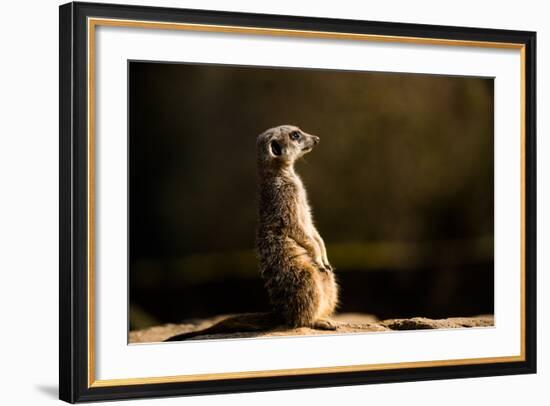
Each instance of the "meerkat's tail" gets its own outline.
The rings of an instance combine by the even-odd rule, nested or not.
[[[282,324],[275,316],[273,313],[245,313],[228,317],[205,329],[184,333],[170,337],[163,342],[180,341],[199,336],[210,334],[226,334],[242,332],[260,332],[272,330]]]

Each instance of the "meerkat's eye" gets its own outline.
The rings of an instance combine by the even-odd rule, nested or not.
[[[299,139],[300,139],[300,133],[298,131],[295,131],[291,132],[289,136],[290,136],[291,139],[295,141]]]

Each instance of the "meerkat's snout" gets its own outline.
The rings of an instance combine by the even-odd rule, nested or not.
[[[320,140],[320,138],[318,136],[312,135],[312,137],[314,145],[315,145],[319,144]]]
[[[305,133],[302,132],[304,138],[302,150],[303,154],[310,152],[320,141],[320,138],[317,136]]]

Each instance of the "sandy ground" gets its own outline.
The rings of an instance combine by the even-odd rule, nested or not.
[[[436,329],[483,327],[494,326],[494,319],[492,315],[485,315],[473,317],[457,317],[435,320],[422,317],[417,317],[406,319],[392,319],[379,321],[375,316],[366,314],[352,313],[344,313],[334,316],[333,320],[337,322],[338,326],[336,331],[317,330],[305,327],[292,329],[286,328],[279,328],[264,332],[242,332],[227,334],[219,334],[203,335],[192,338],[192,340],[234,338],[297,336],[329,334],[360,333],[399,330]],[[179,324],[166,324],[129,332],[129,343],[141,343],[160,342],[174,335],[204,329],[228,316],[224,315],[205,319],[198,319],[188,320]]]

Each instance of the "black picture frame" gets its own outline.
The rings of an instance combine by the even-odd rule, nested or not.
[[[255,14],[152,7],[83,3],[76,2],[60,6],[60,77],[60,99],[59,112],[60,134],[60,254],[59,300],[60,320],[59,398],[68,402],[76,402],[150,397],[258,391],[412,381],[536,373],[536,89],[536,36],[534,32],[412,24]],[[524,359],[519,361],[361,371],[199,381],[139,384],[95,387],[89,383],[88,322],[88,229],[87,214],[89,202],[87,164],[87,140],[88,111],[87,102],[87,21],[89,17],[233,26],[422,38],[520,44],[525,52],[524,109],[524,194],[524,305],[525,309],[524,326]]]

